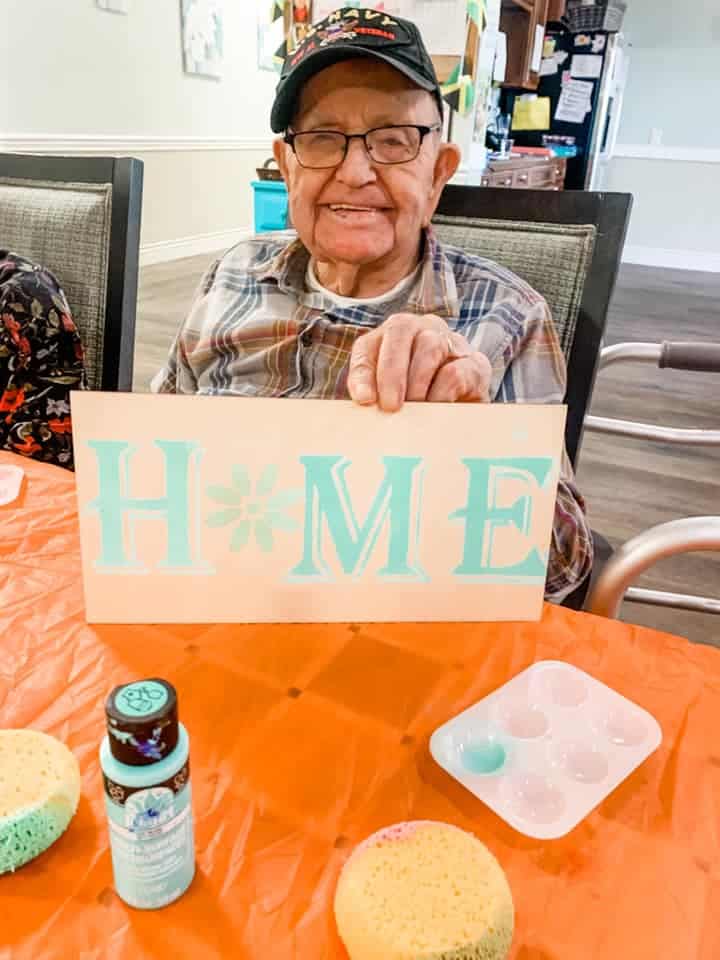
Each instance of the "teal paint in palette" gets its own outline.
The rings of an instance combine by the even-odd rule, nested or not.
[[[141,909],[157,909],[170,904],[188,889],[194,876],[195,864],[189,764],[189,736],[178,718],[177,695],[173,686],[162,679],[148,679],[115,688],[106,701],[107,735],[101,744],[100,757],[104,782],[115,885],[118,895],[130,906]]]

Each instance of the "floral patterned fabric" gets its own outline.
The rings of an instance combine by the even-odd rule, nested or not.
[[[69,394],[71,390],[86,388],[82,344],[66,298],[56,278],[47,270],[19,256],[0,250],[0,447],[22,455],[73,469],[73,454]]]

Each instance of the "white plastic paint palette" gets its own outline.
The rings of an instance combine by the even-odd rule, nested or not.
[[[511,826],[525,835],[541,839],[554,839],[566,835],[645,760],[661,744],[662,732],[654,716],[581,670],[560,661],[544,661],[535,664],[436,730],[430,740],[430,751],[436,762]]]
[[[24,474],[22,467],[14,465],[0,465],[0,506],[3,506],[16,500],[19,494]]]

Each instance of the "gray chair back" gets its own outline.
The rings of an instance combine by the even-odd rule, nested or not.
[[[492,260],[513,271],[544,296],[549,305],[568,368],[566,446],[571,463],[576,463],[582,439],[584,418],[590,402],[611,297],[615,285],[633,198],[625,194],[605,194],[576,191],[536,191],[451,185],[444,190],[432,224],[441,241]]]
[[[45,266],[55,274],[67,296],[83,342],[88,383],[91,389],[131,390],[137,293],[142,185],[142,162],[132,159],[45,157],[0,154],[0,246]]]
[[[595,225],[565,226],[549,224],[515,223],[501,220],[468,218],[462,219],[438,215],[434,222],[435,229],[441,240],[465,251],[498,262],[524,280],[545,298],[549,306],[562,348],[567,361],[574,337],[583,289],[595,242],[596,230]]]

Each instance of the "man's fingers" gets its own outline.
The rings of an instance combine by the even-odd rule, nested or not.
[[[427,329],[422,331],[416,336],[413,348],[413,352],[408,379],[407,400],[419,402],[428,400],[428,393],[436,375],[441,367],[452,359],[470,355],[471,349],[465,340],[459,335],[446,330],[443,332]]]
[[[389,323],[380,328],[382,338],[377,365],[377,387],[378,403],[381,409],[390,412],[399,410],[406,397],[409,367],[412,348],[417,329],[416,324],[393,324]]]
[[[446,363],[438,372],[427,395],[428,402],[489,402],[489,387],[491,372],[490,364],[482,354],[475,354]]]
[[[376,331],[365,335],[357,339],[353,347],[350,360],[348,376],[348,392],[352,400],[361,405],[369,405],[377,402],[377,386],[376,373],[379,353],[382,339]]]
[[[449,330],[445,321],[433,315],[420,317],[408,314],[395,314],[374,331],[359,338],[353,347],[348,372],[348,393],[355,402],[365,405],[377,403],[382,410],[392,412],[400,409],[405,400],[444,402],[486,400],[491,373],[489,363],[483,355],[472,353],[470,346],[462,336]]]

